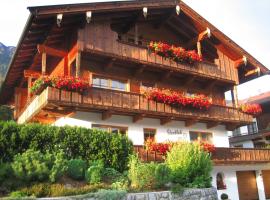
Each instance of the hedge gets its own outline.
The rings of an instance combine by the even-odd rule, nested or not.
[[[16,154],[24,152],[28,149],[38,150],[45,153],[46,151],[53,152],[63,150],[63,151],[67,159],[81,158],[88,161],[103,160],[106,167],[111,167],[117,170],[122,171],[126,169],[129,155],[133,152],[133,148],[132,144],[128,138],[119,134],[113,134],[95,129],[90,129],[79,127],[71,127],[67,126],[63,127],[59,127],[47,125],[35,124],[27,124],[19,125],[14,122],[0,122],[0,162],[10,162]]]

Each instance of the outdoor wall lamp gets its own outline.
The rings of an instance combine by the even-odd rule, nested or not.
[[[61,25],[62,20],[63,18],[63,14],[57,14],[57,24],[59,28]]]
[[[87,23],[90,23],[92,16],[92,12],[91,11],[87,11],[86,14],[86,19]]]
[[[176,8],[176,14],[179,15],[181,10],[180,7],[180,5],[177,5]]]
[[[145,7],[143,9],[143,15],[146,19],[148,13],[148,9],[149,8]]]
[[[211,36],[211,31],[207,26],[206,32],[207,30],[207,37],[210,38]]]

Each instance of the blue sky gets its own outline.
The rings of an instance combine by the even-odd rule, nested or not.
[[[182,0],[228,36],[270,69],[270,11],[270,0],[260,0],[256,1],[252,0]],[[55,0],[51,1],[45,0],[0,0],[0,23],[1,27],[0,36],[0,41],[6,45],[16,45],[23,29],[29,13],[26,7],[29,6],[70,3],[91,2],[91,0]],[[266,76],[238,87],[239,97],[241,99],[263,92],[270,90],[270,77]]]

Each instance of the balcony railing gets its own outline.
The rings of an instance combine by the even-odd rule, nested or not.
[[[176,120],[186,120],[191,119],[203,122],[211,121],[223,123],[248,123],[252,122],[252,116],[243,113],[235,108],[217,105],[213,105],[207,110],[194,109],[188,108],[172,107],[163,103],[158,103],[148,99],[143,95],[136,93],[127,92],[112,90],[97,88],[91,88],[83,95],[73,92],[66,91],[53,88],[46,88],[44,91],[30,102],[18,119],[18,123],[23,123],[28,121],[39,111],[48,105],[56,105],[60,107],[72,107],[73,109],[85,111],[110,111],[116,114],[126,114],[130,115],[143,114],[144,117],[157,118],[166,118],[170,117]]]
[[[216,149],[212,154],[212,159],[215,165],[232,164],[246,164],[261,163],[265,163],[270,162],[270,149],[266,149],[238,148],[232,148],[216,147]],[[153,161],[156,162],[163,162],[165,157],[158,153],[145,150],[143,146],[134,146],[134,150],[142,161],[147,162]]]
[[[207,62],[201,62],[191,65],[181,63],[177,63],[169,59],[166,59],[158,55],[149,52],[148,49],[143,46],[131,43],[114,40],[110,37],[102,38],[98,38],[94,39],[91,39],[91,44],[85,43],[85,51],[103,56],[107,56],[115,58],[119,60],[125,60],[128,62],[133,62],[139,64],[146,65],[150,65],[159,68],[169,70],[173,70],[178,71],[185,74],[190,74],[196,76],[220,80],[226,82],[233,83],[237,82],[238,77],[237,72],[234,68],[230,67],[231,64],[227,61],[223,61],[219,63],[219,66],[213,63]]]

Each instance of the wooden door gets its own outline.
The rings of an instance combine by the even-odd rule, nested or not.
[[[239,195],[239,199],[242,200],[259,200],[258,193],[257,185],[256,180],[256,176],[255,171],[238,171],[236,172],[237,178],[238,189]]]
[[[270,199],[270,170],[263,170],[262,173],[263,180],[265,193],[266,199]]]

